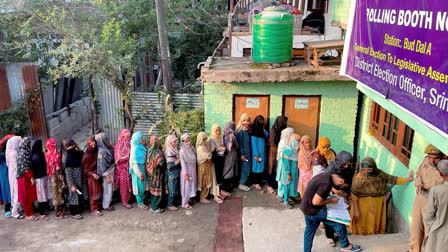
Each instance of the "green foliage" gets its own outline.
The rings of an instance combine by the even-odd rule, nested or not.
[[[30,127],[28,117],[29,116],[25,97],[12,104],[11,108],[5,111],[0,112],[0,137],[8,134],[19,135],[23,136],[29,131]]]

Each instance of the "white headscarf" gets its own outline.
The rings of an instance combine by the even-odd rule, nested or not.
[[[287,148],[288,144],[289,137],[294,133],[294,129],[290,127],[286,128],[281,131],[281,137],[278,145],[277,154],[277,160],[280,160],[282,157],[282,152]]]
[[[186,133],[181,136],[181,141],[179,155],[180,153],[180,158],[186,163],[191,164],[189,165],[195,166],[196,164],[196,155],[195,150],[191,143],[192,142],[184,142],[185,139],[190,138],[191,138],[190,134]]]

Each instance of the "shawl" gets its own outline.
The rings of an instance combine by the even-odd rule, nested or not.
[[[235,124],[232,120],[231,122],[226,123],[224,130],[224,144],[228,151],[230,152],[233,144],[233,138],[235,134]]]
[[[346,169],[350,170],[354,170],[350,167],[345,168],[341,167],[346,163],[349,162],[351,163],[353,158],[351,154],[349,152],[345,151],[342,151],[338,153],[335,159],[336,160],[331,161],[331,162],[327,167],[326,171],[332,173],[341,174],[342,171]]]
[[[145,163],[146,153],[146,148],[141,142],[143,136],[143,132],[137,132],[132,135],[131,141],[131,145],[130,158],[129,160],[130,164],[143,164]]]
[[[15,136],[8,140],[8,141],[6,145],[6,151],[5,153],[6,157],[6,161],[7,163],[11,162],[16,161],[19,144],[22,139],[20,136]]]
[[[278,146],[281,136],[281,131],[287,127],[287,122],[288,118],[285,116],[277,116],[273,125],[270,131],[269,136],[269,142],[270,146]]]
[[[174,162],[178,159],[179,155],[179,152],[177,148],[177,141],[178,141],[175,135],[169,135],[166,139],[165,144],[165,148],[164,152],[167,164],[168,163]]]
[[[318,145],[316,149],[317,150],[323,155],[324,155],[327,160],[327,162],[331,162],[331,161],[335,160],[335,155],[333,151],[330,148],[326,149],[322,148],[327,145],[331,145],[331,142],[328,137],[323,136],[321,137],[320,137],[318,141]]]
[[[298,167],[306,170],[310,170],[311,168],[311,154],[313,150],[310,148],[311,149],[306,149],[304,144],[307,140],[308,141],[310,142],[310,146],[312,146],[311,141],[311,137],[307,135],[305,135],[301,138],[300,142],[300,146],[298,154]]]
[[[33,140],[31,144],[31,151],[32,155],[31,158],[31,162],[34,173],[34,177],[37,179],[47,176],[46,166],[47,166],[45,158],[45,154],[43,153],[42,140],[38,139],[37,140]]]
[[[220,125],[215,123],[215,124],[212,125],[211,131],[210,138],[213,139],[216,145],[216,148],[224,146],[222,133]],[[220,133],[218,135],[216,132],[219,128]]]
[[[266,137],[264,131],[264,118],[262,115],[258,115],[254,120],[251,131],[251,135],[257,137],[261,138],[265,138]]]
[[[277,160],[279,160],[282,158],[282,154],[283,152],[287,147],[289,137],[294,133],[294,129],[290,127],[287,128],[283,130],[282,129],[280,140],[278,145],[277,154]]]
[[[83,155],[82,151],[77,150],[76,146],[68,150],[67,148],[76,144],[73,139],[66,139],[62,141],[62,146],[64,151],[62,157],[62,165],[64,169],[67,167],[80,167],[82,162],[82,155]]]
[[[147,165],[146,167],[148,174],[152,174],[154,170],[158,165],[161,161],[165,159],[164,153],[163,153],[161,144],[160,143],[159,138],[154,135],[150,137],[150,147],[148,151],[147,158]]]
[[[351,189],[353,194],[359,197],[380,197],[385,195],[396,183],[397,177],[388,174],[377,168],[375,161],[371,157],[367,157],[362,160],[361,165],[360,171],[353,179],[352,185]],[[373,168],[373,174],[367,175],[362,172],[362,168],[366,168],[369,167]]]
[[[123,129],[120,133],[118,137],[117,144],[116,144],[114,153],[115,163],[117,164],[121,162],[128,162],[130,158],[131,142],[131,134],[129,130],[127,129]]]
[[[92,136],[91,138],[87,139],[86,147],[86,151],[84,153],[82,159],[83,175],[83,181],[86,182],[88,177],[89,172],[94,172],[95,169],[97,165],[97,157],[98,153],[97,146],[92,147],[91,143],[96,141],[95,140]]]
[[[184,142],[185,139],[191,139],[190,134],[186,133],[181,136],[180,152],[179,150],[180,155],[184,161],[185,162],[190,165],[195,166],[196,164],[196,155],[194,147],[192,146],[190,142]]]
[[[96,135],[95,136],[95,140],[97,144],[98,151],[97,170],[97,175],[102,176],[105,171],[111,167],[114,163],[114,151],[112,147],[111,146],[109,138],[107,134],[103,132]]]
[[[45,155],[45,157],[47,165],[47,174],[50,178],[52,176],[57,172],[55,171],[61,170],[61,156],[60,154],[57,150],[57,144],[55,139],[53,138],[49,138],[46,142],[47,151]]]
[[[297,134],[291,134],[289,138],[288,143],[286,149],[290,150],[290,154],[287,157],[288,160],[298,161],[298,152],[300,145],[299,141],[296,139],[299,138],[300,140],[300,136]]]
[[[448,160],[446,159],[442,160],[440,160],[437,165],[437,169],[441,172],[441,175],[447,177],[448,175]]]
[[[211,159],[212,158],[212,154],[207,146],[207,134],[204,132],[200,132],[197,137],[196,145],[197,151],[197,163],[200,164],[201,164]]]
[[[1,146],[0,155],[0,163],[5,163],[6,161],[6,146],[9,139],[5,139],[0,146]]]
[[[25,173],[31,169],[31,141],[32,141],[30,137],[24,137],[20,142],[18,150],[17,159],[17,177],[15,178],[22,178]]]
[[[237,133],[241,130],[249,130],[250,122],[250,117],[247,113],[242,113],[244,114],[241,114],[239,121],[238,121],[235,134],[239,134]],[[249,122],[244,122],[245,120],[249,121]]]

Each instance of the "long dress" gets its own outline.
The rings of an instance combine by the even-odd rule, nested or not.
[[[239,156],[245,156],[247,161],[242,161],[240,171],[241,171],[240,178],[240,182],[239,180],[240,185],[245,185],[248,177],[249,177],[251,168],[251,149],[250,136],[248,130],[238,130],[237,133],[237,138],[239,146]]]
[[[120,132],[118,137],[117,144],[116,144],[114,153],[116,168],[116,174],[115,187],[120,188],[120,192],[123,205],[127,205],[130,199],[131,195],[131,175],[129,174],[129,170],[130,148],[131,148],[130,141],[131,138],[129,129],[125,129]]]
[[[16,218],[20,216],[19,212],[20,206],[18,199],[18,184],[16,176],[17,176],[17,163],[18,145],[22,138],[19,136],[14,136],[7,142],[6,149],[6,163],[8,167],[8,173],[10,189],[11,197],[11,211],[12,217]]]
[[[27,217],[32,216],[34,211],[33,210],[33,205],[32,207],[33,202],[37,200],[37,196],[36,189],[35,185],[32,184],[30,180],[34,178],[34,173],[31,169],[23,174],[23,176],[17,179],[18,185],[18,200],[23,206]]]
[[[97,175],[104,178],[102,184],[103,190],[102,207],[105,209],[109,209],[112,200],[112,196],[114,189],[114,176],[115,172],[114,157],[114,149],[110,146],[110,142],[109,138],[106,133],[100,133],[95,136],[95,140],[97,144],[98,148],[97,171]],[[110,181],[108,182],[107,177]]]
[[[182,207],[188,207],[188,201],[192,198],[196,196],[197,188],[197,183],[196,164],[197,160],[196,159],[196,155],[192,148],[190,144],[186,144],[182,142],[181,147],[179,153],[181,163],[180,182],[180,187],[182,199]],[[185,175],[188,175],[189,181],[185,180]]]
[[[298,194],[296,189],[297,187],[299,176],[297,164],[297,160],[288,159],[288,157],[291,153],[291,149],[285,149],[282,156],[280,164],[276,179],[279,183],[279,191],[281,191],[280,195],[282,195],[285,204],[287,204],[290,197],[296,197]],[[287,176],[289,173],[291,176],[291,181],[287,181]]]
[[[131,142],[131,147],[129,163],[130,164],[129,171],[131,175],[132,189],[133,194],[136,196],[137,202],[140,206],[144,204],[145,191],[148,189],[147,176],[145,169],[146,151],[146,147],[140,143],[143,136],[142,132],[137,132],[132,135]],[[139,180],[142,175],[144,177],[143,181]]]
[[[238,144],[237,137],[233,135],[232,140],[232,145],[230,151],[229,150],[225,156],[223,171],[223,178],[227,180],[227,179],[231,179],[236,176],[238,175],[238,150],[239,146]]]
[[[96,214],[99,209],[99,204],[98,202],[102,195],[101,186],[100,182],[93,176],[97,175],[97,155],[98,155],[96,146],[92,147],[91,143],[95,141],[92,137],[87,140],[87,148],[82,158],[83,176],[84,183],[87,183],[90,202],[90,209],[92,213]]]
[[[55,139],[51,138],[46,141],[47,151],[45,155],[45,159],[47,164],[47,174],[49,178],[49,181],[51,189],[52,202],[55,208],[56,217],[62,217],[65,212],[65,204],[63,196],[63,191],[65,184],[65,179],[62,171],[61,164],[61,156],[57,149],[57,144]]]
[[[211,146],[212,160],[212,182],[211,193],[215,196],[220,196],[220,186],[222,182],[222,172],[224,164],[225,153],[221,154],[218,154],[217,149],[219,147],[223,147],[221,146],[217,146],[216,142],[213,138],[209,138],[210,148]]]
[[[267,162],[266,157],[266,138],[257,137],[255,136],[251,136],[252,157],[252,172],[258,174],[262,173],[265,171]],[[261,160],[261,162],[257,162],[254,157],[259,157]],[[268,137],[268,135],[266,131],[265,132],[266,137]]]
[[[2,200],[4,204],[8,204],[11,203],[11,199],[10,186],[8,176],[8,168],[6,164],[6,162],[0,162],[0,200]],[[4,153],[2,153],[1,155],[3,154],[4,156]]]

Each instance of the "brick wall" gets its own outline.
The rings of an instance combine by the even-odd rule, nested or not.
[[[232,84],[224,83],[204,83],[204,95],[205,121],[206,131],[209,132],[212,124],[217,123],[223,126],[227,122],[232,120],[233,94],[266,94],[270,95],[270,116],[269,120],[271,128],[276,116],[281,115],[282,111],[282,99],[283,95],[321,95],[321,106],[319,132],[319,136],[326,136],[330,138],[332,142],[332,148],[337,152],[342,150],[353,151],[353,146],[356,114],[357,108],[357,90],[354,82],[333,81],[331,82],[296,82],[274,83],[236,83]]]

